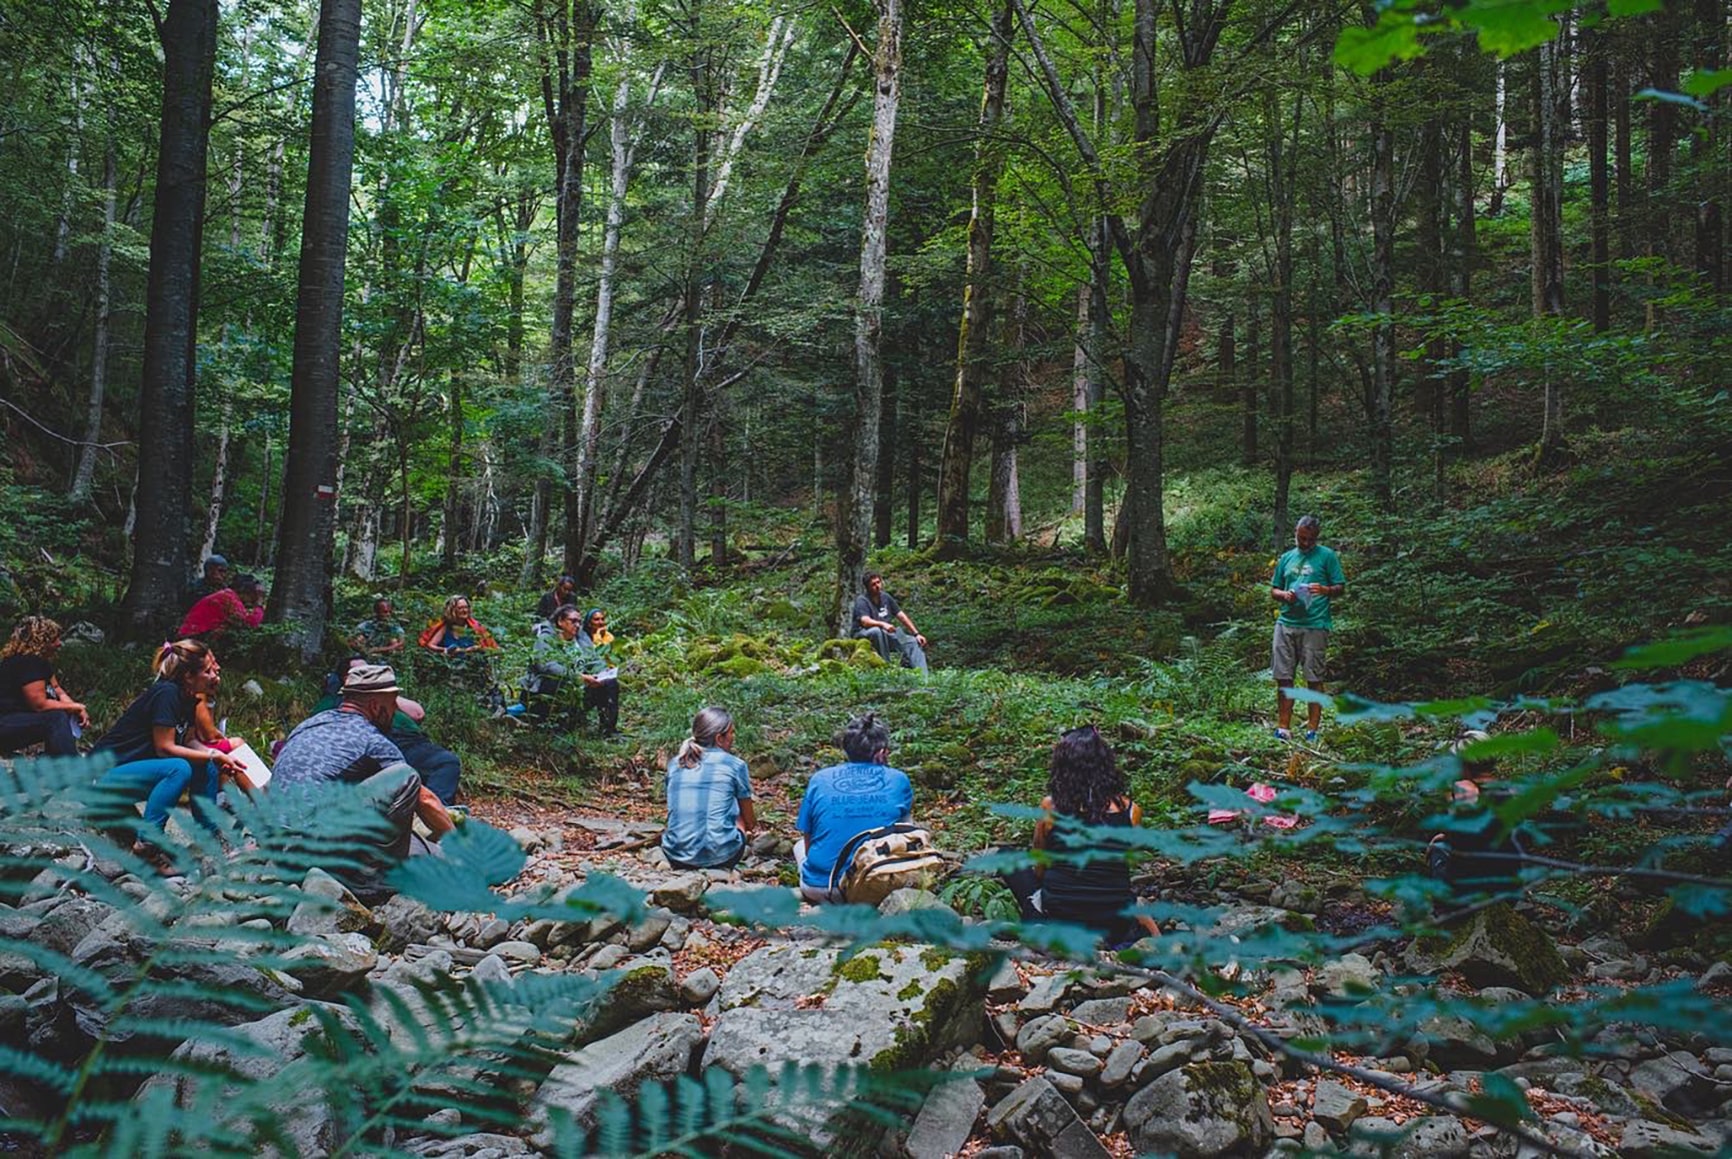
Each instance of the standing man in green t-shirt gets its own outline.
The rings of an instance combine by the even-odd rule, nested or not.
[[[1345,580],[1337,553],[1319,543],[1321,524],[1317,516],[1308,514],[1299,519],[1295,529],[1296,547],[1285,552],[1276,562],[1271,582],[1271,597],[1282,605],[1274,630],[1271,665],[1278,696],[1277,739],[1289,740],[1293,699],[1284,692],[1293,686],[1296,671],[1302,670],[1308,689],[1324,693],[1326,645],[1332,625],[1330,598],[1344,594]],[[1321,703],[1309,703],[1306,739],[1315,742],[1320,724]]]

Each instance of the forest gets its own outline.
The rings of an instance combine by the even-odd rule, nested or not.
[[[1724,201],[1732,194],[1732,11],[1723,0],[1001,0],[8,0],[0,4],[0,687],[0,1145],[27,1154],[876,1154],[895,1156],[1732,1154],[1732,308]],[[912,868],[856,893],[869,867],[849,844],[818,898],[819,800],[865,766],[905,784],[913,827]],[[416,770],[409,798],[303,775],[302,721],[348,723],[390,698],[364,729]],[[190,781],[131,792],[122,733],[165,684],[184,691],[186,717],[142,730],[143,757],[179,760]],[[731,860],[688,860],[677,814],[723,776]],[[1063,883],[1112,881],[1110,915],[1060,911]],[[226,752],[244,738],[265,772],[231,779]]]

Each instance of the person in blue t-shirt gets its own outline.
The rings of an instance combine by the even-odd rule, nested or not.
[[[732,752],[736,732],[731,714],[719,707],[706,707],[695,716],[691,733],[669,763],[667,773],[668,821],[660,844],[671,866],[684,869],[730,869],[739,861],[756,826],[751,784],[746,763]]]
[[[1330,600],[1345,593],[1345,581],[1339,558],[1332,549],[1319,543],[1320,519],[1308,513],[1299,520],[1294,531],[1296,547],[1285,552],[1276,562],[1271,581],[1270,597],[1283,606],[1276,621],[1272,644],[1272,672],[1278,695],[1278,721],[1275,734],[1278,739],[1289,740],[1293,700],[1285,691],[1293,686],[1296,673],[1302,671],[1310,691],[1325,692],[1325,658],[1328,636],[1333,627]],[[1316,742],[1321,718],[1321,703],[1313,701],[1308,704],[1307,741]]]
[[[913,790],[907,774],[886,764],[889,752],[889,729],[873,712],[850,720],[839,738],[847,762],[819,770],[808,783],[796,821],[801,835],[793,853],[800,872],[802,897],[810,902],[843,901],[830,884],[837,859],[853,837],[863,832],[911,820]]]

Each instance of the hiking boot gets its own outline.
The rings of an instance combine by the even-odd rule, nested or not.
[[[1291,733],[1289,729],[1277,727],[1273,731],[1273,737],[1279,741],[1291,741]]]
[[[1318,729],[1306,730],[1305,737],[1306,743],[1316,744],[1318,740],[1319,734]]]

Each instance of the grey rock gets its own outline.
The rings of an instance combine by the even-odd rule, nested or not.
[[[1058,974],[1037,978],[1028,994],[1018,1004],[1018,1009],[1025,1013],[1048,1013],[1057,1009],[1071,986],[1071,977],[1067,974]]]
[[[1086,1088],[1086,1080],[1081,1076],[1058,1070],[1049,1070],[1046,1075],[1047,1079],[1056,1090],[1081,1111],[1087,1108],[1080,1107],[1080,1097]]]
[[[1047,1015],[1033,1019],[1023,1025],[1016,1036],[1016,1047],[1030,1065],[1038,1065],[1043,1062],[1049,1050],[1069,1040],[1073,1030],[1069,1021],[1061,1015]]]
[[[508,986],[513,983],[513,976],[504,960],[495,954],[487,954],[472,970],[472,977],[478,981],[497,985]]]
[[[1425,1159],[1434,1155],[1440,1159],[1454,1159],[1467,1153],[1469,1146],[1469,1135],[1460,1120],[1447,1116],[1430,1116],[1408,1124],[1405,1136],[1395,1150],[1395,1159]]]
[[[1550,1089],[1560,1094],[1589,1100],[1598,1110],[1609,1114],[1629,1117],[1642,1114],[1641,1105],[1626,1088],[1611,1080],[1611,1075],[1592,1075],[1566,1072],[1552,1079]]]
[[[1320,1123],[1314,1120],[1305,1123],[1301,1136],[1304,1148],[1308,1151],[1316,1153],[1329,1153],[1337,1150],[1332,1141],[1326,1128]]]
[[[1316,1086],[1311,1113],[1314,1119],[1332,1132],[1346,1132],[1352,1124],[1369,1110],[1365,1098],[1341,1084],[1330,1080],[1319,1080]]]
[[[1709,1095],[1717,1090],[1717,1086],[1694,1057],[1680,1050],[1645,1062],[1634,1067],[1629,1076],[1631,1087],[1671,1110],[1687,1114],[1707,1109]]]
[[[1536,997],[1546,995],[1570,973],[1550,936],[1502,902],[1475,914],[1470,921],[1447,939],[1416,939],[1404,956],[1408,968],[1421,973],[1439,973],[1449,969],[1462,973],[1473,986],[1509,986]]]
[[[702,872],[689,872],[664,880],[651,891],[651,900],[654,905],[682,914],[691,914],[699,911],[703,897],[709,886],[709,878]]]
[[[987,986],[986,999],[991,1002],[1002,1003],[1018,1001],[1029,993],[1029,986],[1021,980],[1014,961],[1009,957],[1001,959]]]
[[[309,940],[283,954],[284,971],[301,983],[305,996],[321,999],[331,998],[354,989],[378,965],[378,954],[372,940],[362,933],[343,933]]]
[[[609,1035],[632,1023],[651,1015],[679,1009],[683,1003],[680,986],[670,963],[638,957],[626,959],[615,968],[616,977],[601,1008],[583,1034],[585,1038]]]
[[[503,959],[509,964],[513,963],[528,966],[538,964],[543,956],[541,948],[527,941],[512,941],[508,940],[491,947],[490,953]]]
[[[697,1016],[681,1013],[660,1013],[567,1055],[546,1077],[531,1100],[527,1118],[535,1131],[532,1141],[543,1148],[552,1144],[549,1115],[556,1109],[570,1115],[575,1122],[586,1129],[593,1127],[604,1092],[612,1092],[629,1101],[643,1083],[668,1081],[686,1072],[705,1035]]]
[[[631,956],[626,945],[602,945],[590,957],[586,964],[588,968],[600,971],[611,970]]]
[[[1623,1159],[1664,1159],[1688,1152],[1713,1153],[1716,1149],[1714,1142],[1694,1131],[1686,1131],[1648,1120],[1636,1120],[1627,1125],[1620,1139],[1618,1150]]]
[[[508,938],[511,925],[502,919],[494,917],[485,919],[477,932],[471,940],[471,944],[480,949],[490,949]],[[560,923],[567,926],[572,923]]]
[[[680,991],[682,1000],[694,1006],[704,1006],[720,990],[721,980],[712,969],[705,967],[692,972],[681,982]]]
[[[1419,1037],[1424,1039],[1429,1059],[1446,1068],[1483,1066],[1495,1063],[1498,1058],[1498,1048],[1491,1038],[1464,1018],[1456,1016],[1438,1016],[1422,1022],[1418,1029]]]
[[[1057,1089],[1044,1078],[1037,1076],[1027,1080],[987,1112],[987,1127],[996,1141],[1013,1140],[1034,1154],[1059,1159],[1106,1159],[1107,1152]]]
[[[1130,998],[1119,997],[1087,1000],[1079,1003],[1071,1010],[1071,1017],[1078,1022],[1093,1026],[1113,1026],[1128,1022],[1131,1006]]]
[[[975,1153],[975,1159],[1024,1159],[1025,1154],[1022,1148],[1014,1145],[1000,1145],[981,1149]]]
[[[116,911],[109,905],[91,898],[79,896],[67,899],[48,913],[29,935],[30,941],[68,956],[84,937],[115,915]]]
[[[307,899],[297,905],[285,926],[289,933],[307,937],[325,937],[339,934],[367,932],[377,927],[372,912],[338,881],[323,870],[315,868],[308,871],[301,888]]]
[[[179,1074],[153,1076],[140,1089],[134,1101],[151,1099],[161,1087],[169,1089],[181,1105],[190,1105],[206,1084],[216,1084],[220,1090],[240,1095],[241,1084],[225,1077],[185,1073],[191,1069],[230,1072],[243,1082],[251,1093],[268,1092],[268,1110],[280,1122],[296,1155],[323,1155],[349,1142],[342,1132],[342,1125],[315,1085],[286,1083],[284,1073],[289,1064],[303,1057],[323,1033],[320,1020],[311,1014],[315,1008],[347,1027],[356,1042],[366,1042],[355,1016],[343,1006],[316,1004],[279,1011],[263,1019],[234,1026],[230,1032],[256,1044],[257,1050],[238,1049],[228,1040],[188,1040],[171,1057],[181,1065]],[[216,1119],[216,1125],[243,1135],[256,1125],[250,1101],[226,1097],[208,1100],[203,1104]]]
[[[1257,1152],[1267,1147],[1273,1139],[1273,1121],[1265,1091],[1245,1064],[1238,1062],[1193,1063],[1162,1075],[1138,1092],[1125,1107],[1124,1120],[1134,1146],[1143,1151],[1170,1152],[1202,1159],[1232,1153]]]
[[[1318,970],[1315,988],[1320,992],[1336,998],[1362,997],[1376,991],[1382,975],[1368,959],[1358,953],[1349,953],[1338,959],[1327,963]]]
[[[1709,965],[1696,981],[1696,989],[1705,990],[1732,986],[1732,964],[1724,960],[1718,960]]]
[[[970,1078],[958,1076],[934,1087],[925,1100],[902,1146],[902,1154],[908,1159],[944,1159],[959,1152],[972,1134],[975,1123],[985,1105],[985,1098],[978,1084]]]
[[[478,1133],[454,1138],[433,1138],[413,1141],[405,1144],[405,1150],[424,1159],[514,1159],[514,1157],[535,1155],[533,1149],[523,1140],[514,1136],[486,1133]]]
[[[1321,911],[1323,904],[1323,895],[1317,888],[1301,881],[1289,879],[1278,883],[1270,893],[1269,900],[1272,906],[1302,914],[1315,915]]]
[[[1102,1060],[1091,1052],[1063,1047],[1055,1047],[1048,1051],[1045,1064],[1051,1069],[1063,1073],[1074,1075],[1084,1079],[1092,1078],[1099,1074],[1103,1068]]]
[[[1106,1058],[1100,1077],[1101,1085],[1109,1089],[1118,1088],[1126,1083],[1137,1065],[1146,1056],[1146,1047],[1133,1040],[1127,1040],[1116,1045]]]
[[[1135,1077],[1138,1084],[1145,1084],[1192,1061],[1194,1040],[1186,1039],[1163,1045],[1148,1055],[1139,1067]]]
[[[948,1048],[978,1041],[982,1025],[981,987],[984,983],[963,958],[927,945],[872,946],[843,964],[835,948],[793,943],[764,947],[731,968],[715,1001],[716,1017],[702,1063],[740,1077],[756,1065],[776,1074],[786,1060],[832,1069],[845,1064],[892,1070],[921,1067]],[[807,1134],[820,1149],[829,1145],[836,1129],[827,1122],[832,1107],[778,1110],[778,1120]]]
[[[670,911],[651,911],[641,922],[631,927],[627,934],[627,946],[632,952],[640,953],[658,945],[671,924],[674,916]]]
[[[396,953],[413,943],[425,943],[441,929],[441,918],[422,903],[399,893],[391,897],[371,912],[380,929],[377,941],[380,952]]]
[[[893,891],[880,902],[878,908],[881,915],[896,915],[921,910],[947,910],[955,912],[932,892],[928,890],[915,888],[904,888]]]

